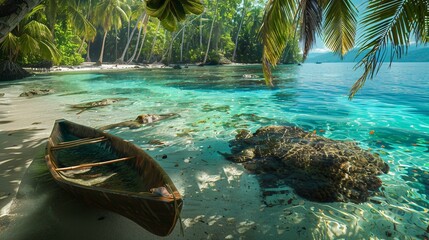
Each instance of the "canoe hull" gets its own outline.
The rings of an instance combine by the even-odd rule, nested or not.
[[[173,230],[178,219],[182,208],[183,202],[180,194],[168,176],[156,162],[142,150],[134,145],[119,138],[95,129],[72,123],[65,120],[57,120],[52,134],[47,147],[47,153],[45,158],[50,172],[57,183],[63,188],[77,197],[89,204],[97,207],[115,212],[135,222],[152,233],[161,236],[169,235]],[[88,186],[69,181],[62,173],[58,171],[58,160],[55,153],[54,146],[59,143],[55,138],[61,124],[66,124],[75,128],[84,128],[83,132],[88,132],[90,136],[83,136],[82,132],[78,133],[79,137],[97,137],[104,136],[109,139],[107,144],[111,143],[111,148],[121,152],[123,154],[137,157],[130,164],[134,170],[146,178],[136,179],[141,182],[149,178],[148,186],[158,186],[162,183],[170,189],[173,194],[170,196],[161,196],[148,192],[135,192],[118,189],[107,189],[95,186]],[[148,176],[154,175],[152,183]]]

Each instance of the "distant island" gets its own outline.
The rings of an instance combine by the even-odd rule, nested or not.
[[[332,52],[320,53],[310,53],[306,61],[308,63],[316,63],[321,62],[325,63],[330,62],[358,62],[363,58],[363,54],[357,58],[355,57],[358,55],[359,49],[355,48],[345,55],[343,59],[336,55]],[[406,55],[403,55],[401,59],[394,59],[394,62],[429,62],[429,46],[417,47],[414,45],[410,46]],[[390,61],[390,52],[386,52],[386,61]]]

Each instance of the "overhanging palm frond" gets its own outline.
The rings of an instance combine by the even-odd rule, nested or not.
[[[39,40],[28,34],[22,34],[19,38],[20,52],[24,53],[22,54],[26,54],[37,53],[39,50]]]
[[[4,41],[0,43],[0,50],[6,55],[8,55],[10,61],[14,59],[11,59],[15,54],[16,56],[15,52],[19,51],[19,38],[10,32],[5,36]]]
[[[46,25],[38,21],[34,20],[33,20],[29,22],[23,27],[23,32],[31,36],[37,36],[37,38],[52,39],[52,34],[49,29]]]
[[[264,75],[267,85],[272,85],[271,65],[275,66],[282,55],[286,45],[288,37],[295,29],[292,28],[295,15],[297,3],[296,0],[271,0],[266,4],[263,21],[260,30],[260,39],[263,45],[263,56],[262,62]]]
[[[316,33],[320,33],[321,29],[322,23],[323,12],[318,0],[301,0],[299,7],[299,13],[301,21],[300,28],[301,36],[301,40],[304,44],[303,53],[303,60],[305,60],[307,56],[309,51],[313,45],[316,39]]]
[[[146,9],[148,14],[153,17],[157,17],[165,28],[170,31],[175,31],[177,27],[177,23],[186,19],[186,14],[194,14],[199,15],[204,11],[204,7],[200,0],[166,0],[162,1],[156,0],[146,0]]]
[[[356,20],[357,13],[357,9],[354,5],[351,0],[345,0],[341,1],[335,0],[329,0],[324,8],[324,18],[325,18],[323,26],[324,32],[324,41],[326,46],[333,51],[343,57],[350,49],[354,47],[355,42],[357,19]]]
[[[356,93],[364,84],[368,78],[373,78],[380,68],[387,55],[390,43],[390,64],[395,57],[399,58],[406,53],[410,42],[410,37],[413,32],[423,32],[425,15],[421,15],[427,11],[428,1],[402,0],[378,0],[376,1],[370,1],[363,22],[365,32],[365,36],[360,45],[361,46],[359,54],[365,54],[362,60],[356,66],[356,68],[363,67],[364,71],[362,75],[354,84],[349,94],[349,99],[352,99]],[[426,11],[422,10],[426,6]]]

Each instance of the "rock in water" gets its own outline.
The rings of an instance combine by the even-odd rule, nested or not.
[[[338,141],[330,139],[307,132],[298,127],[282,126],[269,126],[258,129],[254,134],[241,132],[231,142],[232,154],[228,156],[230,160],[243,163],[244,167],[252,173],[274,175],[284,183],[294,188],[297,194],[310,200],[324,202],[331,202],[335,201],[346,202],[350,201],[358,203],[366,201],[371,194],[379,189],[382,183],[377,175],[389,172],[389,167],[379,156],[360,148],[354,142]]]

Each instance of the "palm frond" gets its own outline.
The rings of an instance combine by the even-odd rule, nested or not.
[[[300,25],[300,32],[301,40],[304,44],[303,49],[303,60],[305,60],[307,56],[309,51],[315,42],[316,38],[316,33],[320,33],[321,30],[323,13],[321,6],[318,0],[301,0],[299,7],[299,13],[301,21]]]
[[[390,64],[394,58],[399,58],[407,52],[410,42],[410,38],[413,31],[422,32],[424,28],[423,26],[425,15],[422,16],[424,10],[415,11],[425,6],[428,7],[428,1],[402,0],[378,0],[376,1],[370,1],[363,22],[362,21],[365,31],[365,37],[359,45],[361,46],[359,54],[365,54],[362,60],[357,64],[355,68],[363,67],[364,71],[361,77],[355,82],[350,91],[348,99],[352,99],[356,93],[365,83],[368,78],[373,78],[380,68],[385,59],[390,47]]]
[[[29,35],[36,38],[51,39],[52,39],[52,34],[48,27],[44,24],[38,21],[34,20],[33,20],[29,22],[24,26],[23,31],[24,32]]]
[[[40,40],[39,47],[40,51],[39,54],[47,59],[52,59],[52,61],[56,64],[60,62],[61,56],[60,52],[59,51],[56,47],[54,43],[52,41],[42,40],[41,42]]]
[[[39,41],[35,38],[32,36],[28,34],[22,34],[19,38],[20,52],[21,52],[25,55],[33,53],[37,53],[39,50]]]
[[[17,54],[15,53],[19,51],[19,38],[13,34],[14,33],[9,32],[4,39],[3,42],[0,43],[0,48],[2,52],[6,55],[9,55],[10,57]]]
[[[357,13],[357,9],[354,5],[351,0],[345,0],[341,1],[333,0],[329,0],[324,8],[324,18],[325,18],[323,26],[324,32],[324,41],[326,46],[333,51],[343,57],[350,49],[354,47],[355,42],[357,19],[356,20]]]
[[[280,58],[286,46],[287,40],[290,33],[294,31],[292,24],[295,15],[297,3],[296,0],[270,0],[266,5],[262,25],[260,29],[259,36],[263,46],[263,52],[262,61],[265,80],[268,86],[272,84],[271,66],[275,66]]]
[[[68,5],[68,9],[67,13],[70,14],[70,18],[75,30],[78,34],[78,35],[82,36],[86,39],[90,40],[94,40],[94,39],[96,35],[96,30],[94,26],[81,11],[81,10],[75,3],[71,3]]]
[[[46,6],[42,4],[40,4],[38,5],[31,10],[31,11],[27,13],[21,22],[25,23],[26,22],[30,21],[34,16],[34,15],[39,13],[40,12],[45,10]]]
[[[148,14],[153,17],[156,17],[160,20],[163,27],[170,31],[175,31],[177,27],[177,23],[186,19],[186,14],[194,14],[199,15],[204,11],[204,7],[200,0],[166,0],[162,1],[156,0],[146,0],[146,9]]]

